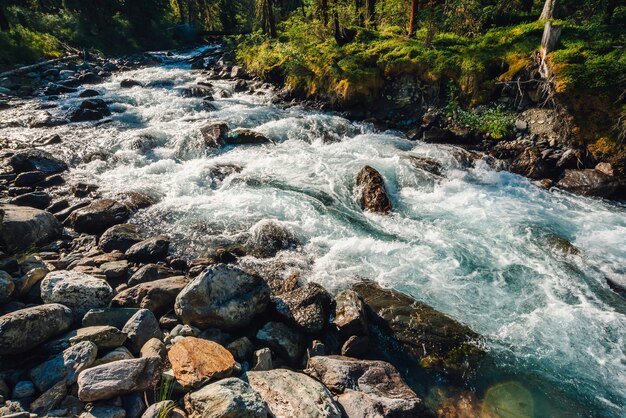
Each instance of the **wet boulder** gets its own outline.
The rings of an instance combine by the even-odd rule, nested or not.
[[[230,376],[235,366],[235,361],[231,353],[221,345],[209,340],[188,336],[180,339],[173,344],[168,353],[168,357],[175,377],[178,383],[185,388],[197,388],[201,386],[212,379],[218,379]]]
[[[318,332],[322,330],[328,321],[329,309],[332,298],[330,294],[321,286],[315,283],[309,283],[301,287],[289,292],[283,293],[272,298],[272,302],[277,312],[287,321],[295,325],[306,332]]]
[[[247,372],[247,376],[250,386],[259,393],[267,405],[270,412],[273,416],[290,417],[329,418],[341,418],[342,414],[327,388],[317,381],[307,375],[284,369],[274,369],[276,370]]]
[[[227,378],[217,382],[209,384],[194,392],[189,393],[185,398],[185,405],[190,414],[190,418],[220,418],[224,417],[259,418],[267,418],[267,410],[266,405],[262,398],[249,384],[238,378]]]
[[[83,101],[79,107],[71,111],[68,116],[68,119],[73,122],[92,121],[99,120],[112,114],[103,99],[88,99]]]
[[[0,248],[9,253],[13,253],[30,249],[47,243],[60,237],[63,229],[61,225],[53,215],[45,211],[33,208],[10,205],[2,205],[0,208]]]
[[[212,97],[214,92],[213,88],[208,86],[200,85],[195,85],[181,89],[181,96],[189,98],[201,98]]]
[[[384,179],[378,171],[369,166],[364,166],[358,174],[357,177],[356,185],[359,190],[360,200],[362,208],[369,211],[380,214],[388,214],[392,209],[390,201],[385,188]]]
[[[99,239],[98,245],[100,249],[108,253],[116,250],[124,252],[126,251],[135,244],[144,240],[145,238],[145,233],[140,226],[129,224],[119,224],[111,227],[104,232]]]
[[[556,175],[558,171],[553,162],[544,159],[539,151],[534,148],[526,148],[513,160],[510,166],[510,171],[535,180],[540,180],[546,178],[550,178]]]
[[[138,86],[139,87],[143,87],[143,85],[141,82],[131,79],[123,79],[120,83],[120,87],[123,88],[130,88]]]
[[[249,236],[244,245],[247,253],[258,258],[267,258],[275,256],[279,251],[286,250],[293,250],[299,245],[299,241],[293,231],[280,222],[275,220],[262,220],[256,224],[250,229]]]
[[[189,283],[189,279],[183,276],[175,276],[136,285],[120,292],[112,299],[112,307],[120,307],[148,309],[160,316],[173,309],[177,296],[185,287]]]
[[[229,133],[226,139],[226,143],[230,145],[255,145],[269,143],[274,143],[268,137],[260,133],[250,129],[239,128],[234,130]]]
[[[67,220],[68,224],[78,232],[82,232],[92,234],[98,234],[117,224],[120,224],[127,220],[130,215],[128,207],[114,200],[108,199],[102,199],[93,202],[87,206],[79,209],[71,213]]]
[[[84,370],[78,375],[78,397],[85,402],[90,402],[104,399],[108,399],[134,392],[153,391],[161,379],[161,359],[153,357],[146,357],[137,359],[121,360],[101,365]]]
[[[46,174],[40,171],[32,171],[20,173],[15,179],[14,183],[16,187],[27,187],[32,186],[46,179]]]
[[[47,192],[41,191],[34,191],[36,192],[27,193],[23,194],[11,199],[10,203],[14,205],[30,207],[39,209],[43,209],[47,208],[50,204],[52,200],[51,196]]]
[[[18,354],[36,347],[53,337],[69,329],[73,321],[72,313],[70,309],[60,304],[46,304],[43,305],[22,309],[0,316],[0,355],[13,354]]]
[[[224,145],[227,139],[229,128],[226,122],[219,121],[213,122],[206,125],[201,128],[200,131],[205,144],[209,148],[218,148]]]
[[[186,324],[202,328],[216,327],[222,329],[231,329],[244,327],[257,315],[265,311],[270,299],[270,290],[265,281],[258,276],[249,274],[235,267],[221,264],[209,268],[190,282],[180,293],[176,299],[175,310],[179,318]]]
[[[441,176],[443,169],[442,164],[438,161],[434,159],[427,157],[411,155],[408,158],[412,166],[417,169],[425,171],[432,174],[436,176]]]
[[[382,288],[374,282],[363,281],[356,284],[352,287],[359,295],[367,307],[371,322],[373,334],[383,336],[381,344],[384,344],[385,336],[393,338],[403,347],[406,353],[424,367],[452,374],[462,374],[476,367],[485,352],[477,345],[480,336],[464,325],[401,292]]]
[[[30,150],[21,151],[16,153],[10,158],[9,163],[16,173],[20,173],[38,171],[48,175],[57,174],[67,170],[68,168],[67,164],[46,151],[38,149],[28,149]]]
[[[101,94],[97,91],[92,89],[86,89],[79,94],[79,97],[83,98],[87,98],[96,97],[100,95]]]
[[[127,250],[125,254],[128,260],[133,262],[148,263],[154,263],[163,260],[167,256],[169,249],[170,241],[169,237],[162,235],[157,236],[141,241],[133,245]]]
[[[414,417],[424,415],[425,409],[422,400],[415,394],[403,380],[398,371],[389,363],[382,361],[360,360],[339,356],[316,356],[309,359],[306,373],[319,380],[335,395],[338,402],[347,416]]]
[[[90,309],[97,308],[107,307],[112,298],[114,293],[112,288],[106,281],[81,272],[73,271],[58,270],[48,273],[41,283],[41,297],[44,303],[60,303],[71,309],[75,318],[80,320]]]
[[[626,181],[620,179],[616,177],[610,176],[600,170],[594,169],[587,169],[583,170],[565,170],[564,174],[557,184],[558,187],[571,192],[587,196],[599,197],[611,199],[626,199]]]

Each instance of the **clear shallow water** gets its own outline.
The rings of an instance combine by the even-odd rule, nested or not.
[[[527,179],[505,172],[497,172],[480,159],[470,168],[455,148],[408,141],[396,132],[378,132],[370,125],[351,122],[339,116],[295,107],[285,109],[271,104],[271,94],[238,94],[216,100],[217,112],[202,111],[201,99],[183,98],[177,89],[207,79],[201,73],[177,64],[126,72],[96,87],[113,110],[113,122],[97,127],[86,123],[43,129],[3,126],[0,136],[16,141],[59,132],[65,143],[51,148],[74,163],[74,180],[98,183],[105,194],[134,190],[157,196],[160,203],[136,215],[135,221],[177,237],[181,254],[202,254],[212,235],[233,236],[268,218],[280,220],[294,230],[303,244],[300,252],[280,256],[305,278],[338,290],[361,276],[404,291],[460,321],[484,336],[495,370],[473,382],[478,389],[505,379],[521,382],[534,396],[534,416],[626,416],[626,302],[609,289],[604,278],[626,275],[626,207],[535,187]],[[224,120],[232,128],[249,126],[271,137],[276,145],[230,147],[208,155],[204,150],[199,130],[207,121]],[[354,191],[355,175],[366,163],[378,169],[385,178],[395,212],[385,217],[362,212]],[[414,168],[411,156],[431,156],[445,167],[441,178]],[[141,81],[172,80],[174,87],[119,89],[119,81],[125,77]],[[8,120],[23,120],[38,112],[32,102],[20,109],[0,112],[0,125]],[[81,101],[73,94],[59,100],[60,107],[48,111],[60,115]],[[562,252],[555,236],[566,239],[581,250],[579,256]],[[231,82],[212,81],[217,88],[232,92]],[[151,137],[139,151],[136,142],[143,135]]]

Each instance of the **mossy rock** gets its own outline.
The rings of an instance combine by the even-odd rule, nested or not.
[[[485,353],[483,349],[479,347],[480,336],[469,328],[429,306],[420,302],[405,294],[394,290],[381,288],[378,284],[368,281],[356,283],[353,288],[361,297],[368,307],[370,317],[401,345],[405,352],[424,368],[455,375],[463,375],[477,367],[478,363]]]

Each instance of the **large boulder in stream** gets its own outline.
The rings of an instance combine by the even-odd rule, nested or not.
[[[63,229],[61,225],[53,215],[45,211],[33,208],[10,205],[2,205],[0,208],[0,248],[7,252],[12,253],[28,250],[40,245],[45,244],[61,236]]]
[[[202,328],[213,327],[223,329],[232,329],[246,327],[255,316],[265,311],[270,299],[270,291],[268,285],[261,277],[249,274],[233,266],[221,264],[207,269],[187,285],[180,293],[176,299],[175,310],[179,318],[186,324]]]
[[[38,346],[56,335],[68,330],[73,322],[73,318],[71,310],[65,306],[56,303],[42,305],[18,310],[7,314],[0,317],[0,355],[13,354],[18,354],[29,350]]]
[[[600,197],[612,199],[626,199],[626,181],[613,176],[608,175],[600,170],[594,169],[586,169],[584,170],[565,170],[564,175],[557,184],[558,187],[571,192],[588,196]]]
[[[201,134],[205,144],[209,148],[218,148],[224,145],[226,141],[228,136],[229,128],[226,122],[221,121],[217,121],[208,124],[204,126],[200,129]]]
[[[305,372],[323,383],[331,392],[337,396],[337,400],[343,410],[348,417],[368,417],[372,416],[393,417],[411,417],[422,416],[425,411],[422,401],[409,387],[403,380],[396,368],[384,361],[361,360],[339,356],[315,356],[310,358]]]
[[[247,145],[245,144],[255,145],[269,143],[273,142],[266,136],[260,133],[250,129],[239,128],[234,130],[229,133],[226,139],[226,143],[232,145]]]
[[[480,336],[467,327],[429,306],[422,303],[403,293],[389,289],[384,289],[374,282],[364,281],[352,286],[367,306],[372,333],[380,337],[382,345],[389,335],[400,344],[408,355],[420,363],[422,367],[453,374],[461,374],[473,369],[484,355],[484,351],[476,345]]]
[[[392,209],[390,201],[386,191],[383,178],[379,172],[370,166],[364,166],[358,174],[357,177],[356,185],[359,190],[361,206],[363,209],[380,214],[388,214]]]
[[[103,99],[88,99],[83,101],[79,107],[69,112],[68,119],[73,122],[93,121],[102,119],[104,117],[112,114]]]

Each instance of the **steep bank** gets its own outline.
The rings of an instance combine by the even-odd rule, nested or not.
[[[626,166],[623,122],[626,63],[624,30],[620,25],[583,27],[556,21],[563,27],[560,44],[547,58],[550,74],[547,79],[540,75],[536,52],[540,44],[544,26],[542,22],[493,29],[473,39],[444,33],[436,36],[430,48],[424,46],[424,33],[412,40],[395,33],[381,33],[355,27],[353,40],[342,47],[329,37],[303,28],[308,24],[293,18],[285,24],[280,38],[272,41],[257,36],[239,39],[236,57],[252,72],[283,87],[290,97],[319,99],[338,109],[346,110],[357,117],[409,131],[412,137],[460,144],[491,152],[494,156],[510,160],[513,171],[523,174],[534,171],[530,178],[560,181],[566,169],[594,169],[601,161],[611,164],[615,176],[623,178]],[[532,164],[546,167],[538,170],[517,159],[530,149],[536,156]],[[597,192],[602,197],[624,198],[622,186],[613,192]],[[578,158],[566,164],[560,157],[571,148]],[[434,132],[425,136],[422,132],[434,126],[447,129],[446,133]],[[614,184],[614,180],[589,172],[590,176],[602,177],[601,181]],[[434,120],[432,109],[437,109],[438,120]]]

